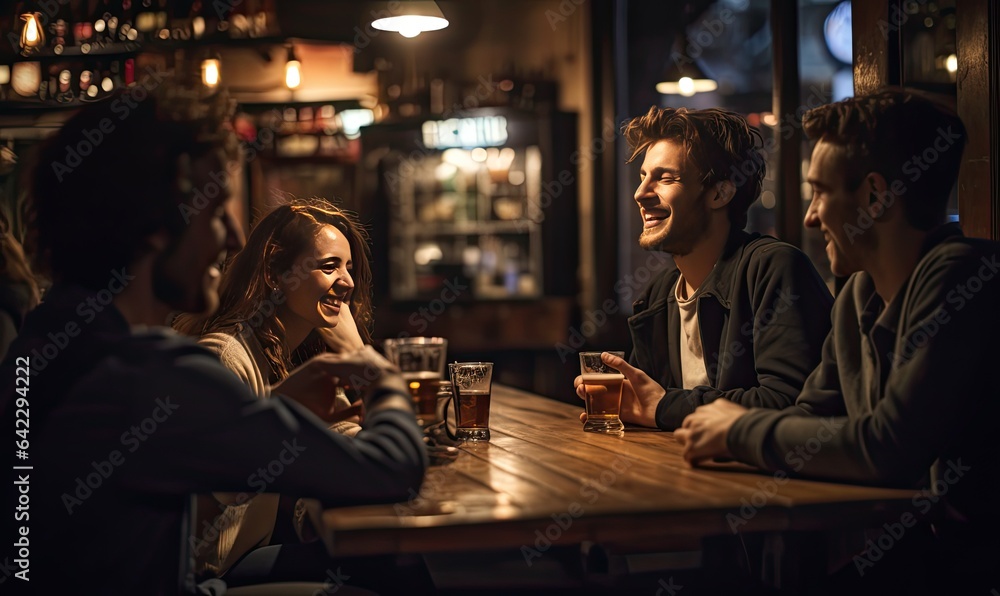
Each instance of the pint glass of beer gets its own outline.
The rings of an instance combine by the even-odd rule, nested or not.
[[[444,369],[446,361],[447,340],[440,337],[413,337],[411,338],[386,339],[384,345],[387,359],[398,367],[410,390],[418,420],[426,424],[436,420],[436,398],[439,386],[444,376]]]
[[[461,440],[478,441],[486,441],[490,440],[489,419],[493,362],[456,362],[449,365],[454,397],[454,405],[456,412],[456,438]]]
[[[622,385],[624,381],[624,375],[601,360],[601,352],[580,352],[580,358],[582,382],[586,393],[586,403],[587,421],[584,427],[584,431],[611,434],[621,434],[624,430],[624,426],[619,417],[621,403]],[[624,358],[624,351],[610,351],[608,353]]]

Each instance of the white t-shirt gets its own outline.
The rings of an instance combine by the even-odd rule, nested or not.
[[[682,388],[688,390],[698,386],[710,385],[705,365],[704,353],[697,314],[697,301],[700,293],[700,289],[690,297],[686,297],[687,286],[682,274],[675,285],[675,296],[679,308],[681,323],[679,331],[680,337],[680,354],[682,374]]]

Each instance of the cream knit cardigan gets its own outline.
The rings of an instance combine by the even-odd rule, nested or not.
[[[263,493],[242,504],[235,504],[236,495],[231,493],[214,493],[215,498],[224,506],[224,511],[214,525],[219,528],[216,552],[203,552],[203,563],[216,568],[217,573],[221,575],[250,550],[268,544],[274,529],[278,511],[279,495],[274,493]],[[215,332],[203,335],[198,342],[218,355],[223,365],[235,374],[259,397],[263,399],[270,397],[271,389],[262,370],[267,370],[269,364],[256,339],[240,327],[232,334]],[[344,421],[330,427],[336,432],[354,435],[360,430],[360,425]],[[343,391],[338,389],[336,397],[339,409],[351,405]]]

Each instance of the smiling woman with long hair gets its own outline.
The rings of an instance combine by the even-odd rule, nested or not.
[[[267,386],[281,381],[295,364],[318,352],[325,351],[330,343],[349,340],[354,333],[363,344],[371,343],[370,328],[372,323],[371,274],[367,233],[353,215],[322,199],[294,198],[272,211],[255,226],[244,247],[227,265],[220,284],[220,307],[213,315],[206,317],[181,316],[175,326],[182,333],[201,336],[222,333],[241,338],[263,355],[260,379]],[[350,327],[335,334],[329,332],[342,323]]]
[[[353,215],[322,199],[292,199],[264,216],[252,230],[244,247],[226,265],[220,283],[220,305],[216,313],[206,316],[181,315],[173,326],[183,333],[200,337],[198,342],[217,353],[223,362],[263,399],[278,390],[291,369],[322,351],[349,351],[371,343],[371,274],[367,233]],[[226,494],[214,495],[225,507],[221,519],[207,522],[219,529],[218,547],[202,553],[204,566],[218,573],[226,572],[238,558],[256,546],[288,538],[276,495],[261,495],[245,504]],[[335,431],[354,435],[361,427],[351,420],[343,420],[330,428]],[[304,510],[300,503],[294,510],[295,529],[302,535]],[[336,409],[350,412],[350,403],[339,388]]]

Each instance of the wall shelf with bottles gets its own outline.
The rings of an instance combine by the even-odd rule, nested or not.
[[[371,189],[361,211],[364,221],[388,222],[372,229],[376,285],[387,288],[385,309],[404,304],[442,299],[472,305],[485,300],[526,303],[576,295],[576,190],[570,155],[575,148],[576,115],[559,112],[540,112],[491,107],[465,110],[460,115],[385,121],[363,128],[361,137],[366,164],[378,160],[370,176],[362,176],[362,189]]]
[[[0,14],[0,29],[10,43],[0,45],[0,99],[6,108],[31,110],[37,108],[56,109],[77,107],[85,103],[105,99],[120,89],[141,82],[150,67],[161,73],[196,57],[205,57],[215,45],[279,45],[289,41],[280,34],[274,0],[240,0],[225,2],[204,2],[200,0],[101,0],[86,2],[40,2],[30,0],[20,2],[11,10]]]
[[[526,147],[451,148],[425,156],[417,164],[401,163],[397,172],[398,190],[391,209],[390,234],[391,291],[394,299],[417,299],[435,295],[448,284],[470,288],[469,299],[528,299],[541,297],[542,290],[541,215],[537,199],[541,181],[541,156],[538,146]]]
[[[282,42],[278,25],[275,0],[221,0],[213,2],[198,0],[104,0],[84,2],[40,2],[28,0],[18,3],[14,10],[0,15],[0,25],[11,43],[0,49],[0,58],[5,62],[63,55],[86,55],[99,52],[124,53],[157,47],[165,49],[221,43],[262,43],[267,41]]]
[[[364,108],[355,100],[337,100],[323,102],[241,103],[236,125],[238,134],[245,140],[255,143],[255,150],[262,152],[270,159],[289,161],[307,161],[357,163],[360,158],[360,128],[373,122],[373,110]]]

